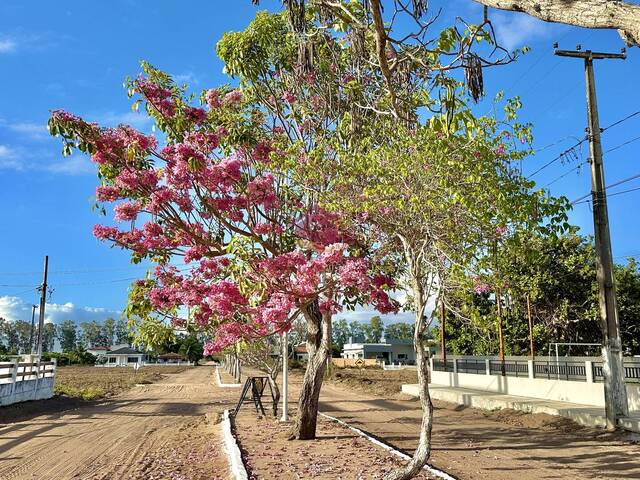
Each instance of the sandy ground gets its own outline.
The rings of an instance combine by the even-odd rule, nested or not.
[[[640,479],[640,449],[637,436],[629,434],[611,435],[599,430],[583,428],[567,420],[547,415],[534,415],[511,411],[489,412],[436,401],[433,434],[433,453],[429,463],[463,480],[604,479]],[[402,450],[411,454],[417,443],[421,411],[418,402],[401,394],[386,394],[382,396],[354,390],[339,384],[325,383],[321,395],[320,410],[382,438]],[[292,376],[291,402],[295,402],[301,375],[297,373]]]
[[[16,420],[0,425],[0,480],[45,479],[80,479],[85,480],[138,479],[207,480],[227,478],[227,463],[222,451],[216,412],[231,404],[238,392],[213,395],[213,368],[199,367],[171,376],[157,383],[139,386],[107,401],[59,412],[50,407],[46,414],[38,414],[35,409]]]
[[[316,441],[291,441],[287,440],[291,425],[283,424],[270,417],[256,419],[254,413],[248,409],[236,418],[236,432],[251,479],[286,480],[312,479],[321,480],[366,480],[381,479],[388,472],[399,467],[403,461],[348,429],[328,420],[319,419]],[[435,478],[425,473],[414,478],[417,480],[434,480]]]

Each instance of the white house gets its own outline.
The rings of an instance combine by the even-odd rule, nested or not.
[[[345,343],[341,355],[344,358],[355,359],[353,358],[374,359],[388,363],[415,364],[415,354],[412,340],[386,339],[382,337],[379,343],[354,343],[352,338],[349,339],[349,343]]]
[[[137,363],[141,365],[146,359],[146,354],[135,350],[130,347],[125,345],[126,346],[121,346],[115,347],[102,355],[106,360],[105,366],[132,366]]]

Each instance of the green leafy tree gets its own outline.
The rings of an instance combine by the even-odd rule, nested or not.
[[[640,271],[638,263],[635,259],[629,258],[626,265],[617,265],[615,271],[615,275],[617,299],[621,329],[622,344],[624,353],[628,355],[640,355]]]
[[[384,326],[381,317],[375,316],[370,319],[369,324],[365,325],[365,332],[366,342],[371,343],[378,343],[382,337],[384,330]]]
[[[398,322],[396,323],[390,324],[385,327],[385,336],[387,340],[391,339],[406,340],[404,341],[412,340],[413,334],[413,327],[411,324],[403,322]]]
[[[195,335],[189,335],[185,337],[180,339],[179,342],[178,353],[187,359],[191,362],[195,362],[199,360],[203,357],[203,342],[199,340]]]
[[[76,347],[78,341],[77,326],[75,322],[71,320],[65,320],[56,327],[56,337],[60,343],[61,348],[63,352],[69,352],[73,351]]]
[[[80,340],[85,348],[90,348],[98,346],[104,346],[106,342],[103,336],[103,331],[100,323],[94,320],[89,322],[82,322],[80,325]]]
[[[18,320],[13,322],[15,331],[17,336],[17,344],[18,352],[24,354],[31,353],[31,347],[30,343],[31,335],[31,323],[26,321]]]
[[[127,322],[123,317],[117,320],[115,327],[115,344],[129,344],[131,340],[130,335],[128,328]]]
[[[114,338],[116,331],[116,322],[113,318],[109,317],[103,321],[101,328],[101,334],[103,345],[108,347],[114,344]]]
[[[56,335],[56,326],[52,323],[45,323],[43,328],[42,345],[42,352],[50,352],[54,350],[55,341]]]
[[[345,319],[340,319],[333,322],[333,329],[332,333],[333,339],[332,338],[333,346],[336,348],[337,352],[341,352],[343,348],[344,344],[348,342],[350,334],[349,325]]]
[[[364,325],[360,322],[354,320],[349,323],[349,335],[354,342],[362,342],[366,340],[366,335]]]
[[[2,326],[3,328],[3,334],[6,344],[6,348],[8,353],[13,355],[18,353],[19,349],[20,339],[15,323],[10,321],[5,321]]]

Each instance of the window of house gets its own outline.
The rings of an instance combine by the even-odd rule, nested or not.
[[[116,358],[114,357],[109,357],[108,359],[108,363],[116,363]]]
[[[127,359],[127,363],[138,363],[138,357],[128,357]]]
[[[407,354],[397,354],[397,358],[400,360],[406,359],[407,358]]]

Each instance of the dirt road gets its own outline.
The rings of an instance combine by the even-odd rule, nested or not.
[[[632,435],[613,436],[597,430],[582,428],[566,420],[545,415],[529,415],[516,412],[490,412],[457,406],[443,402],[435,402],[435,416],[433,432],[433,451],[430,463],[439,468],[463,480],[598,479],[640,479],[640,445],[634,444]],[[408,453],[412,453],[417,443],[421,412],[419,403],[415,400],[402,399],[403,395],[387,396],[376,396],[325,383],[321,392],[320,411],[339,418],[376,435]],[[295,402],[301,376],[293,375],[291,401]]]
[[[0,480],[66,479],[99,480],[122,479],[164,479],[187,480],[227,478],[226,461],[220,451],[221,447],[216,422],[202,421],[205,415],[221,409],[229,399],[213,394],[213,367],[197,367],[179,374],[171,375],[157,383],[139,386],[109,401],[64,412],[38,416],[0,426]]]

